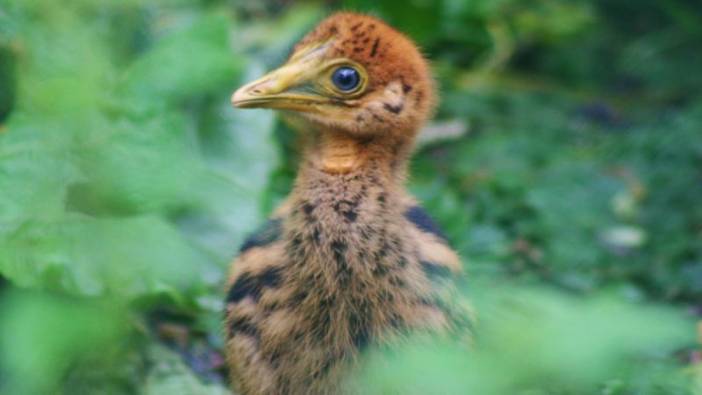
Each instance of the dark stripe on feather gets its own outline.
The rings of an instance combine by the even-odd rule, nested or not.
[[[280,239],[282,231],[281,220],[279,219],[270,219],[247,238],[240,249],[240,254],[252,248],[264,246],[272,243]]]
[[[414,206],[405,211],[405,217],[411,222],[419,229],[424,232],[433,234],[442,240],[447,241],[447,239],[445,235],[438,226],[426,212],[425,210],[418,206]]]

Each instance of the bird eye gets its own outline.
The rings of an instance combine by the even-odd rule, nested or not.
[[[337,88],[344,92],[349,92],[355,89],[360,84],[361,78],[359,72],[355,69],[351,67],[346,66],[342,66],[335,70],[331,77],[332,81]]]

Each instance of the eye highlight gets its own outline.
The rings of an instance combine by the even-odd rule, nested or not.
[[[361,81],[361,77],[359,72],[355,69],[351,67],[347,66],[343,66],[336,69],[333,73],[331,79],[334,85],[340,90],[344,92],[350,92],[357,88]]]

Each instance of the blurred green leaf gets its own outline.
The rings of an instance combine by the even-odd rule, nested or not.
[[[478,311],[482,312],[473,350],[469,351],[465,345],[420,340],[399,349],[371,355],[357,380],[352,382],[363,393],[404,393],[408,394],[445,393],[515,394],[519,393],[570,394],[594,393],[603,380],[622,374],[621,380],[631,380],[630,375],[644,377],[666,351],[694,342],[694,326],[681,316],[662,309],[635,307],[607,298],[600,298],[589,301],[579,300],[550,292],[535,292],[511,288],[509,292],[479,288]],[[662,381],[674,377],[681,381],[680,390],[690,389],[691,380],[684,378],[681,372],[669,371],[658,378]]]
[[[0,304],[0,375],[4,378],[0,383],[0,392],[10,394],[35,394],[51,392],[73,365],[84,359],[90,359],[94,362],[93,368],[116,363],[115,357],[119,356],[119,341],[126,328],[126,313],[115,306],[105,302],[72,299],[46,294],[31,294],[17,292],[9,295],[4,294]]]

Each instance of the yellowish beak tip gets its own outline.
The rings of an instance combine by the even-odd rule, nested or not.
[[[237,89],[232,95],[231,100],[232,105],[237,108],[262,108],[269,107],[269,104],[274,101],[275,95],[267,94],[257,87],[261,84],[255,83],[251,83]]]
[[[232,94],[231,99],[231,103],[233,107],[239,108],[243,108],[244,104],[244,103],[249,96],[247,94],[245,88],[244,90],[245,86],[238,89]]]

